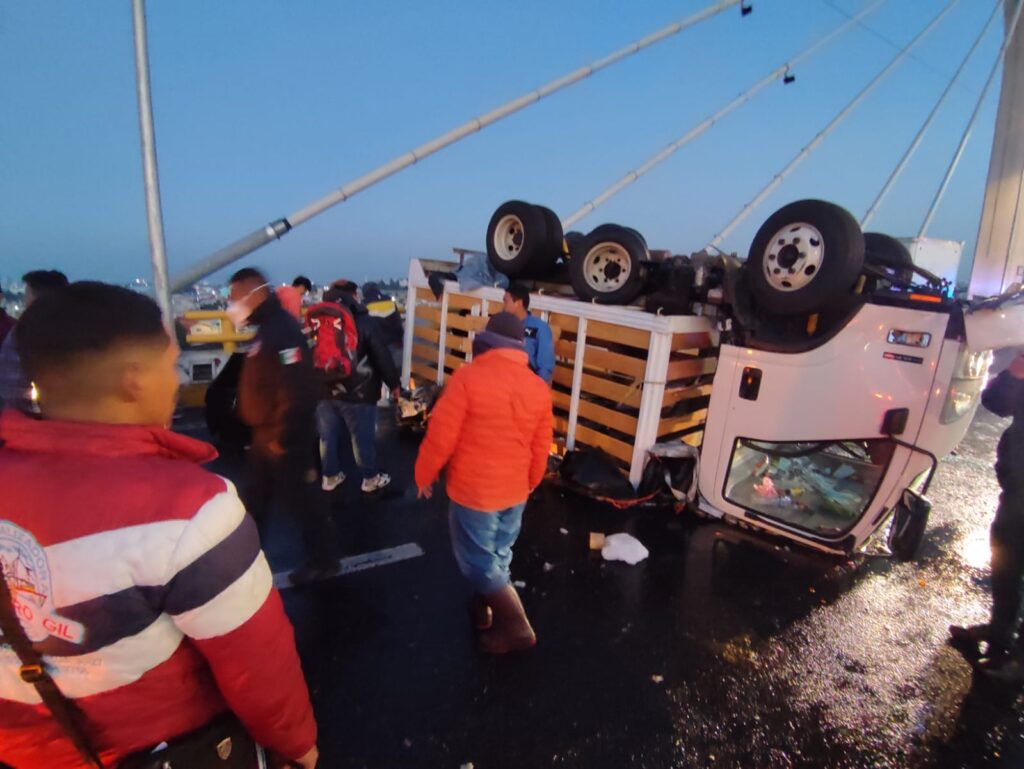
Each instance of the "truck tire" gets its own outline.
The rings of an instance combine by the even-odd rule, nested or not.
[[[792,316],[817,312],[830,304],[853,287],[863,267],[865,246],[863,235],[856,220],[848,211],[832,203],[818,200],[801,200],[783,207],[771,215],[758,230],[752,242],[746,264],[749,285],[757,306],[776,316]]]
[[[912,511],[901,502],[895,508],[889,532],[888,542],[889,548],[895,558],[902,562],[908,562],[915,558],[922,543],[929,519],[929,510]]]
[[[537,205],[533,206],[540,211],[544,219],[547,230],[547,243],[544,249],[537,253],[524,274],[537,279],[542,279],[548,276],[563,253],[563,231],[560,219],[554,211],[544,206]]]
[[[494,269],[510,277],[526,276],[535,261],[544,261],[543,253],[551,249],[545,215],[541,209],[528,203],[513,200],[505,202],[496,209],[488,224],[486,240],[488,258]]]
[[[892,274],[894,278],[902,282],[909,283],[913,278],[913,260],[910,252],[905,245],[895,238],[886,234],[870,232],[864,234],[865,250],[864,263],[884,268]]]
[[[643,243],[645,249],[649,249],[644,235],[634,228],[628,227],[621,225],[608,223],[599,225],[592,230],[589,234],[590,236],[608,231],[612,232],[624,230],[633,234]]]
[[[644,264],[647,250],[641,238],[621,226],[593,232],[584,239],[569,264],[570,280],[576,296],[585,301],[594,301],[601,304],[628,304],[638,296],[644,285],[646,268]]]
[[[576,231],[570,231],[565,233],[564,234],[564,241],[570,258],[578,252],[579,248],[586,236],[582,232]]]

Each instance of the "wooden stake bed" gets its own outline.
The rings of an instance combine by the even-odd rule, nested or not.
[[[640,481],[649,450],[657,442],[680,440],[699,447],[717,360],[718,337],[709,318],[693,316],[657,316],[632,307],[589,304],[575,299],[541,293],[531,295],[531,311],[550,323],[555,341],[556,366],[552,386],[555,426],[555,453],[562,454],[578,445],[602,448],[623,465],[635,487]],[[472,359],[472,339],[486,324],[488,316],[501,310],[504,290],[493,287],[461,292],[456,282],[446,282],[440,299],[428,287],[426,270],[449,271],[457,265],[413,260],[410,265],[402,381],[444,383],[444,378]]]

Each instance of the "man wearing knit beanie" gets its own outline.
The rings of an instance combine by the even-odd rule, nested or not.
[[[461,572],[473,586],[475,594],[471,603],[475,627],[480,631],[480,647],[484,652],[498,654],[531,648],[537,640],[509,574],[513,546],[519,534],[527,499],[543,478],[552,440],[552,401],[548,386],[530,370],[523,344],[523,322],[504,311],[491,317],[484,331],[477,334],[473,342],[473,360],[452,375],[432,413],[416,462],[415,477],[420,497],[430,498],[434,482],[442,470],[447,468],[446,489],[449,500],[449,522],[454,555]]]

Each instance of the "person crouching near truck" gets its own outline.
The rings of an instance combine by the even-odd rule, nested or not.
[[[1001,417],[1013,417],[1012,423],[1003,433],[998,444],[995,470],[1001,490],[1000,501],[990,530],[991,552],[992,610],[989,624],[966,628],[951,626],[952,643],[983,673],[997,679],[1024,681],[1024,635],[1021,631],[1021,612],[1024,595],[1024,354],[1018,354],[1006,369],[989,383],[982,395],[982,404],[990,411]],[[982,640],[988,643],[983,655],[980,647]]]
[[[460,571],[471,582],[476,594],[471,603],[474,624],[480,633],[480,647],[483,652],[501,654],[533,647],[537,640],[509,574],[513,546],[520,532],[522,516],[529,495],[542,481],[552,441],[552,400],[547,384],[530,370],[523,342],[523,322],[503,311],[491,317],[485,329],[474,338],[473,360],[453,373],[433,411],[415,464],[415,478],[420,498],[431,498],[433,485],[443,468],[447,470],[446,489],[449,500],[449,526],[454,555]]]

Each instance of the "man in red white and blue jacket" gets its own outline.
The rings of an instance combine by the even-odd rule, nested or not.
[[[216,456],[210,445],[168,431],[177,388],[176,345],[166,334],[156,304],[136,293],[97,283],[77,283],[39,299],[23,316],[15,333],[22,364],[39,389],[42,420],[7,409],[0,418],[0,565],[14,599],[17,616],[63,694],[79,707],[85,734],[106,765],[198,728],[231,710],[257,741],[306,769],[316,766],[316,727],[293,638],[253,523],[231,483],[199,466]],[[0,645],[0,761],[21,769],[76,769],[85,765],[33,688],[18,677],[19,661],[8,645]]]

